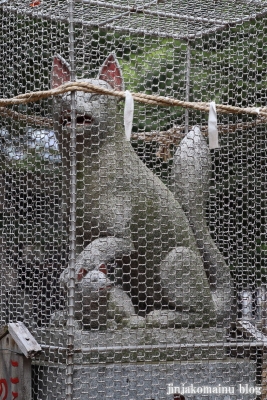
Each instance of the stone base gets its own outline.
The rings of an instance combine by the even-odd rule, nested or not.
[[[163,330],[147,329],[130,331],[123,330],[119,332],[76,332],[75,339],[73,393],[73,400],[86,400],[90,399],[99,400],[107,399],[118,400],[162,400],[175,399],[174,393],[185,396],[176,399],[211,400],[255,400],[259,393],[260,387],[256,385],[256,361],[248,358],[234,358],[227,356],[227,346],[222,339],[222,333],[214,330]],[[46,355],[43,360],[36,360],[33,369],[34,400],[65,400],[66,355],[63,348],[56,353],[52,348]],[[55,343],[57,334],[51,332],[50,343]]]
[[[107,399],[116,400],[122,399],[133,400],[162,400],[175,399],[174,393],[179,393],[184,395],[185,400],[189,399],[196,400],[202,399],[209,400],[255,400],[260,387],[256,386],[255,376],[256,368],[255,363],[246,359],[236,360],[227,359],[218,361],[203,360],[202,362],[184,362],[158,363],[152,364],[148,363],[138,364],[114,364],[104,365],[98,364],[90,365],[75,365],[73,386],[74,390],[73,400],[86,400],[90,399],[99,400]],[[42,371],[38,381],[42,383],[35,392],[34,400],[65,400],[65,368],[53,366],[41,367],[34,367],[35,372]]]
[[[255,394],[246,393],[240,393],[251,391],[255,392],[255,364],[251,363],[247,360],[237,360],[213,361],[205,360],[205,361],[194,363],[183,362],[135,365],[128,364],[124,365],[118,365],[96,366],[95,368],[83,366],[75,371],[75,376],[74,385],[76,393],[86,393],[88,394],[77,398],[84,399],[126,399],[137,400],[142,399],[153,400],[165,400],[174,398],[174,393],[179,393],[184,395],[185,399],[206,399],[213,400],[218,399],[222,400],[235,399],[239,400],[244,399],[255,399]],[[81,376],[90,378],[90,382],[82,382]]]

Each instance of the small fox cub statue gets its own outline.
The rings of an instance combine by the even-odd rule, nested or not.
[[[116,97],[99,94],[77,91],[75,95],[77,148],[77,257],[75,269],[75,319],[82,324],[83,329],[104,329],[109,326],[155,326],[190,327],[214,325],[220,323],[229,316],[230,302],[230,275],[227,267],[220,257],[220,272],[216,281],[217,271],[213,269],[214,281],[210,286],[203,262],[203,258],[192,230],[192,216],[188,217],[170,189],[142,163],[126,139]],[[55,129],[61,148],[64,178],[63,185],[63,203],[68,207],[70,168],[69,162],[71,122],[71,94],[65,94],[56,98],[54,104]],[[111,53],[105,60],[96,79],[86,79],[80,80],[108,89],[124,90],[123,76],[115,55]],[[53,62],[51,84],[53,89],[70,80],[70,69],[68,64],[61,56],[56,55]],[[69,268],[65,268],[60,279],[62,286],[67,287]],[[204,224],[203,228],[206,233],[207,228],[203,219],[197,219],[196,223]],[[180,170],[184,175],[183,180],[187,180],[187,170]],[[215,258],[219,251],[212,246],[210,251],[215,251]],[[202,203],[198,211],[203,215]],[[201,232],[201,225],[196,230]]]

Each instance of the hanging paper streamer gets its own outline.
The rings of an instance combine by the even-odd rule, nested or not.
[[[209,115],[208,124],[209,145],[210,150],[211,149],[214,149],[219,148],[218,137],[217,118],[216,107],[215,102],[211,102],[210,105]]]
[[[127,141],[131,141],[130,140],[132,129],[133,118],[134,108],[134,102],[133,98],[131,94],[127,89],[125,92],[125,99],[124,118],[124,123],[126,139]]]

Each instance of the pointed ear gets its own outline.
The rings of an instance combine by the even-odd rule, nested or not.
[[[52,89],[56,88],[66,82],[70,81],[70,67],[66,60],[62,57],[59,55],[57,53],[54,57],[51,75],[51,87]]]
[[[122,72],[117,59],[114,53],[111,53],[106,59],[101,67],[99,72],[98,79],[103,80],[110,84],[113,89],[121,91],[124,91],[124,83],[123,79]]]

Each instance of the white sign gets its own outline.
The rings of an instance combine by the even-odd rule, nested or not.
[[[31,399],[31,360],[25,357],[10,334],[6,334],[0,341],[0,400],[27,400]]]

